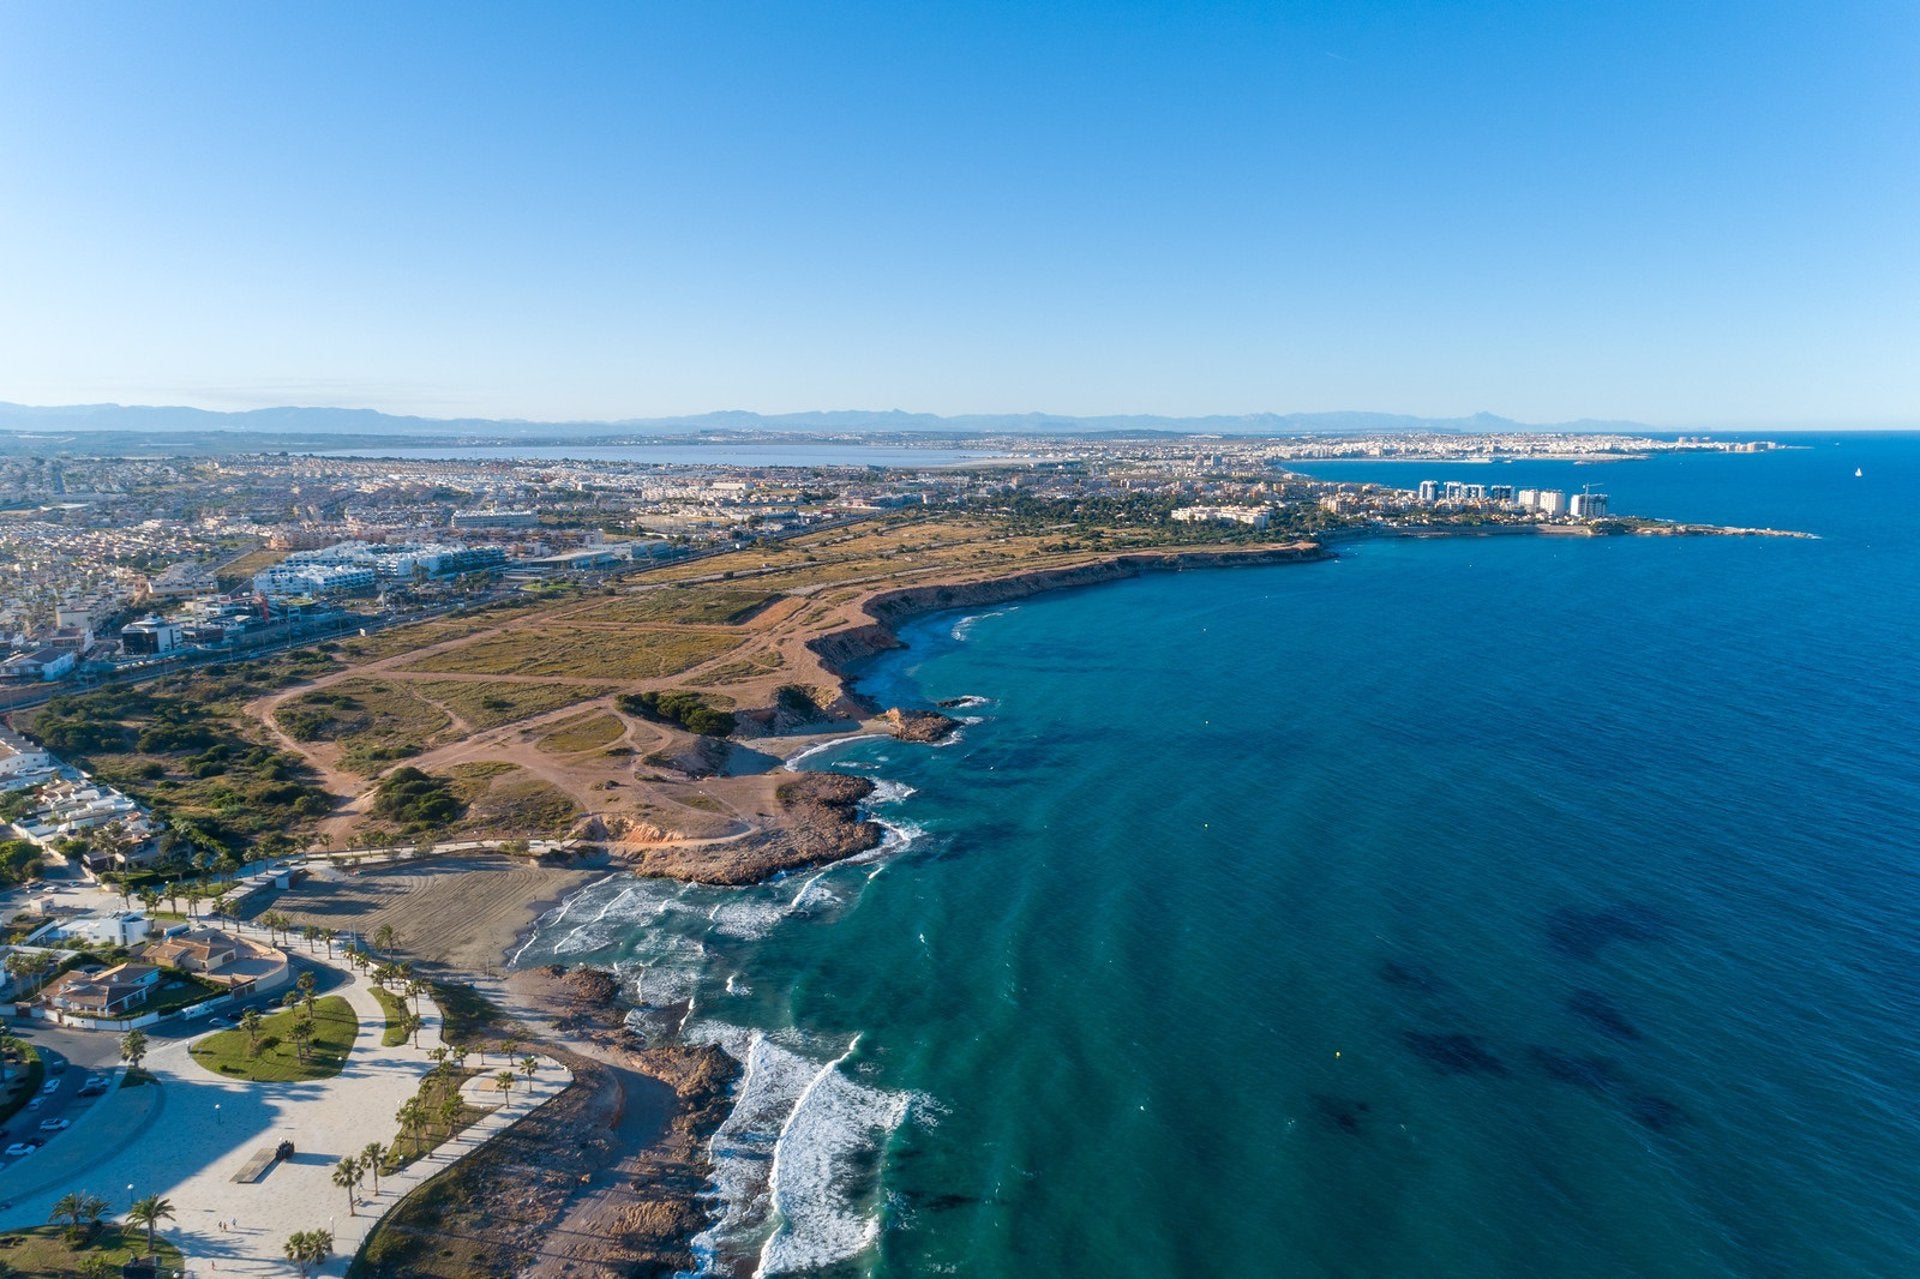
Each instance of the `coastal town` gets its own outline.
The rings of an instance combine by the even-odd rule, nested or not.
[[[1320,479],[1298,471],[1300,440],[1025,440],[1023,452],[904,466],[370,458],[275,454],[8,461],[0,470],[0,609],[12,652],[0,665],[0,861],[9,1039],[0,1222],[74,1218],[31,1244],[169,1273],[285,1273],[443,1274],[669,1273],[686,1267],[704,1215],[705,1150],[741,1064],[717,1048],[636,1030],[620,980],[596,971],[513,972],[505,957],[553,902],[615,872],[704,885],[751,884],[880,848],[868,778],[781,767],[812,747],[863,732],[938,744],[962,725],[943,708],[871,704],[846,679],[910,617],[1165,569],[1319,562],[1361,537],[1741,533],[1617,512],[1596,484],[1569,490],[1416,476],[1405,486]],[[665,1138],[533,1152],[540,1127],[622,1112],[644,1093]],[[1333,456],[1459,461],[1429,440],[1339,439]],[[1565,437],[1564,456],[1649,455],[1674,441]],[[539,1204],[507,1217],[446,1209],[447,1186]],[[1483,459],[1512,441],[1447,439]]]
[[[405,460],[256,453],[199,457],[11,456],[0,461],[0,705],[19,705],[64,682],[87,685],[169,666],[350,633],[690,556],[730,551],[838,524],[937,512],[1026,512],[1067,523],[1109,510],[1199,535],[1207,526],[1319,536],[1468,524],[1604,533],[1652,526],[1609,511],[1606,494],[1422,479],[1405,487],[1317,480],[1286,468],[1314,460],[1636,459],[1668,451],[1767,451],[1771,442],[1515,433],[1258,439],[979,439],[980,460],[915,467],[672,465],[599,460]]]

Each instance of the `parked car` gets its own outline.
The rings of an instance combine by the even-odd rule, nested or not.
[[[41,1121],[39,1128],[46,1132],[56,1132],[66,1129],[71,1125],[71,1121],[65,1118],[55,1118]]]
[[[237,1024],[235,1018],[229,1014],[220,1013],[212,1016],[208,1019],[208,1025],[223,1028],[232,1028]]]
[[[39,1147],[33,1142],[19,1142],[8,1146],[5,1151],[7,1157],[19,1157],[33,1153]]]
[[[48,1079],[41,1089],[41,1095],[50,1095],[56,1092],[60,1086],[60,1081],[57,1079]]]
[[[82,1098],[96,1097],[104,1094],[108,1089],[106,1083],[88,1082],[78,1091],[78,1096]]]

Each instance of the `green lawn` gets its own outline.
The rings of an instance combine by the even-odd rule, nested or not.
[[[474,1077],[485,1072],[470,1067],[461,1069],[446,1068],[429,1072],[415,1094],[429,1120],[418,1132],[397,1132],[390,1145],[386,1166],[396,1172],[429,1153],[491,1112],[463,1103],[450,1125],[440,1107],[446,1098],[460,1096],[463,1086]]]
[[[318,1000],[315,1011],[315,1033],[309,1045],[308,1062],[300,1062],[290,1033],[297,1013],[285,1010],[262,1019],[259,1055],[251,1055],[248,1035],[238,1028],[210,1035],[193,1046],[191,1055],[204,1068],[230,1077],[259,1082],[289,1082],[313,1080],[337,1075],[343,1067],[358,1031],[358,1019],[346,999],[333,995]]]
[[[382,1036],[382,1046],[397,1046],[406,1042],[408,1034],[404,1024],[410,1010],[403,999],[380,987],[374,986],[370,990],[385,1013],[386,1027]]]
[[[61,1279],[85,1276],[87,1263],[99,1257],[112,1265],[111,1273],[117,1275],[124,1263],[145,1252],[144,1231],[111,1223],[103,1224],[92,1238],[77,1245],[67,1243],[64,1226],[50,1225],[0,1232],[0,1264],[11,1268],[6,1273]],[[184,1268],[178,1248],[165,1240],[169,1223],[163,1223],[154,1247],[168,1273]]]

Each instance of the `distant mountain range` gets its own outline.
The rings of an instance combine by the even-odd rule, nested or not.
[[[1110,435],[1169,434],[1269,435],[1437,432],[1462,434],[1525,431],[1649,433],[1655,429],[1639,423],[1589,420],[1544,424],[1521,423],[1486,412],[1457,419],[1357,411],[1188,417],[1125,415],[1082,417],[1039,413],[943,416],[901,411],[824,411],[766,415],[744,411],[719,411],[699,415],[602,421],[539,422],[519,419],[433,418],[389,414],[370,409],[283,407],[227,412],[176,406],[75,405],[31,406],[0,402],[0,430],[23,432],[108,431],[176,435],[221,432],[255,435],[494,439],[553,442],[638,435],[766,434],[859,435],[930,434],[952,436],[1106,434]]]

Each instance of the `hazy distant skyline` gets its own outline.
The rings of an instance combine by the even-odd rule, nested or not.
[[[1191,415],[1360,409],[1434,416],[1631,419],[1666,427],[1920,426],[1920,8],[1892,3],[1353,4],[1307,4],[720,5],[7,4],[0,25],[0,400],[39,404],[342,405],[413,414],[572,420],[851,408],[932,412]]]

